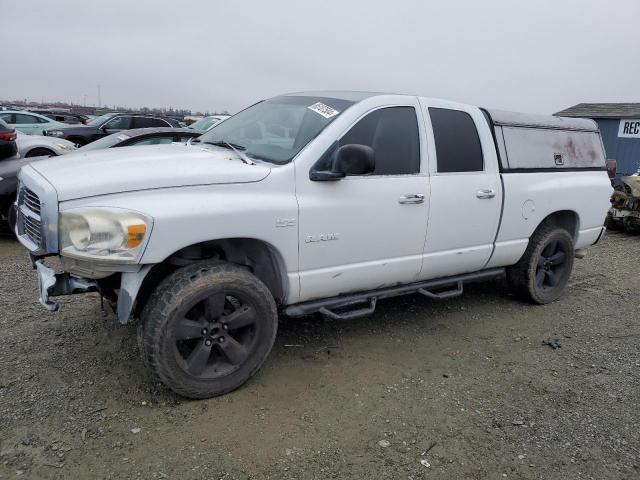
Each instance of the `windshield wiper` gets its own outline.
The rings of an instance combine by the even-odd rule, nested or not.
[[[240,158],[244,163],[251,165],[255,165],[255,163],[251,160],[242,152],[239,150],[246,150],[246,147],[223,140],[212,142],[204,142],[205,144],[209,144],[228,148],[232,149]]]

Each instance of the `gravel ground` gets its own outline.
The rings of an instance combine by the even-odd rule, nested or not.
[[[58,314],[47,314],[36,301],[36,280],[24,250],[10,239],[0,239],[0,368],[0,478],[287,479],[369,478],[382,479],[503,479],[640,479],[640,315],[638,310],[640,237],[611,233],[578,262],[565,297],[548,306],[526,306],[507,294],[501,281],[469,286],[461,298],[438,303],[416,295],[381,302],[373,317],[340,324],[315,316],[300,320],[282,320],[275,348],[262,370],[246,386],[229,395],[205,401],[188,401],[150,382],[138,358],[134,325],[118,326],[112,314],[102,314],[97,295],[66,297]],[[553,350],[542,341],[558,339],[561,347]]]

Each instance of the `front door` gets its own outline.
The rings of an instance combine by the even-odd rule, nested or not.
[[[375,152],[376,167],[373,174],[348,176],[338,181],[310,181],[308,169],[296,170],[297,197],[299,205],[299,255],[300,301],[335,296],[343,293],[380,288],[415,281],[420,269],[428,217],[429,180],[426,164],[426,153],[421,155],[418,118],[422,118],[417,105],[392,106],[375,109],[361,116],[340,139],[334,148],[349,144],[369,145]],[[331,156],[329,151],[320,162]]]

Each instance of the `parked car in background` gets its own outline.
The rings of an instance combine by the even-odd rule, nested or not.
[[[24,110],[19,111],[0,111],[0,119],[22,132],[29,135],[42,135],[44,130],[49,129],[66,127],[66,124],[53,120],[43,115]]]
[[[187,128],[160,127],[158,128],[147,128],[128,130],[109,135],[84,146],[77,150],[79,152],[85,152],[98,149],[142,145],[151,145],[177,143],[185,143],[190,139],[200,136],[203,132]]]
[[[178,128],[179,124],[176,120],[166,117],[144,114],[118,113],[108,113],[89,121],[86,125],[71,126],[62,124],[58,127],[45,130],[44,134],[48,136],[66,139],[80,146],[85,145],[105,136],[124,130],[155,127],[173,127]]]
[[[16,141],[17,135],[15,129],[2,120],[0,120],[0,160],[4,160],[13,157],[17,156],[17,146]]]
[[[188,126],[191,128],[198,130],[206,131],[220,123],[230,117],[230,115],[216,115],[214,116],[207,116],[200,119]]]
[[[54,156],[61,155],[75,151],[77,147],[73,143],[63,139],[38,135],[27,135],[18,131],[16,140],[19,154],[23,158],[28,158],[46,156]]]

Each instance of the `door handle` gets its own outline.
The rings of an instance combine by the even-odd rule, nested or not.
[[[477,198],[482,199],[488,199],[492,198],[496,196],[496,191],[493,189],[480,189],[482,190],[478,190],[476,194]]]
[[[425,195],[421,194],[406,194],[399,197],[398,202],[401,204],[419,204],[424,202]]]

